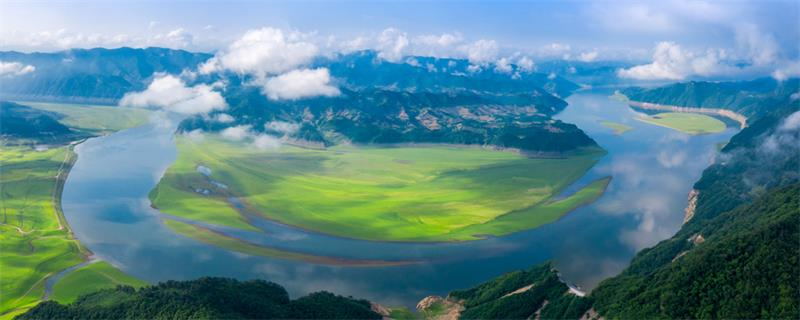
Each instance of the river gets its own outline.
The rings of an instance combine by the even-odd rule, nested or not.
[[[75,148],[78,158],[65,184],[62,200],[63,211],[77,238],[99,258],[138,278],[151,282],[173,279],[192,279],[203,276],[224,276],[242,279],[267,279],[283,285],[294,297],[311,291],[324,290],[368,299],[387,305],[413,306],[423,297],[469,287],[506,272],[525,268],[549,259],[553,260],[565,279],[585,289],[591,289],[601,280],[622,271],[637,251],[675,234],[681,224],[689,190],[716,153],[718,143],[727,141],[737,131],[733,127],[719,134],[693,136],[635,121],[637,114],[623,103],[608,98],[609,92],[584,91],[568,98],[569,106],[555,118],[577,125],[609,152],[604,158],[566,192],[571,192],[600,177],[613,176],[605,195],[593,204],[577,209],[555,223],[503,237],[463,243],[418,244],[373,242],[339,238],[303,231],[263,220],[258,224],[266,233],[240,232],[234,234],[250,241],[282,249],[357,259],[415,260],[422,263],[398,266],[363,267],[331,266],[245,255],[210,246],[174,233],[163,225],[161,213],[151,207],[147,195],[176,156],[173,135],[176,121],[155,123],[88,140]],[[614,121],[634,128],[620,136],[600,124],[600,120]]]

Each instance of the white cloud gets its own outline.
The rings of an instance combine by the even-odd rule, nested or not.
[[[800,111],[797,111],[788,116],[783,122],[779,128],[780,131],[795,131],[800,130]]]
[[[406,33],[394,28],[389,28],[384,30],[383,30],[377,39],[378,43],[377,45],[378,57],[387,61],[394,62],[399,62],[407,55],[406,51],[409,45],[408,37]]]
[[[662,79],[675,80],[682,80],[695,75],[704,76],[709,76],[727,74],[734,72],[734,68],[724,63],[725,52],[720,50],[708,50],[705,54],[701,55],[685,50],[679,45],[673,42],[661,42],[656,45],[652,63],[618,70],[618,76],[625,78],[629,78],[643,80],[658,80]]]
[[[17,76],[22,75],[33,72],[37,69],[31,65],[26,65],[19,62],[8,62],[0,61],[0,76]]]
[[[578,60],[584,62],[592,62],[596,60],[599,54],[598,51],[594,50],[593,51],[585,52],[581,53],[578,57]]]
[[[499,51],[496,41],[483,39],[467,44],[461,46],[460,50],[465,53],[468,60],[473,64],[484,64],[495,61]]]
[[[219,92],[213,91],[211,87],[203,84],[191,87],[187,87],[183,80],[174,76],[161,74],[157,76],[144,91],[125,94],[119,103],[120,106],[129,107],[157,107],[168,111],[186,114],[194,114],[207,113],[214,110],[221,110],[227,108],[227,104]]]
[[[766,65],[775,63],[778,59],[779,47],[774,37],[770,34],[763,33],[756,25],[748,23],[737,26],[735,31],[736,41],[739,48],[754,65]]]
[[[168,32],[164,34],[157,34],[149,41],[151,45],[161,46],[173,48],[186,48],[192,45],[194,40],[194,36],[183,28],[178,28]]]
[[[228,127],[220,132],[220,136],[227,140],[240,142],[241,141],[250,140],[250,144],[254,147],[260,150],[272,150],[277,149],[282,145],[282,141],[277,137],[262,133],[257,133],[251,130],[253,126],[247,125],[238,125],[240,126]]]
[[[247,138],[252,136],[252,132],[250,131],[251,127],[250,125],[238,125],[240,126],[229,127],[221,131],[220,134],[223,138],[233,141],[241,141]]]
[[[510,73],[513,71],[513,67],[510,62],[509,59],[504,57],[500,59],[496,62],[495,71],[501,73]]]
[[[303,40],[309,35],[296,32],[285,32],[279,29],[271,28],[264,28],[255,30],[250,30],[220,53],[199,68],[201,73],[210,73],[223,70],[230,70],[242,74],[251,74],[259,77],[286,72],[308,63],[318,54],[318,47],[312,43]]]
[[[780,66],[774,70],[771,74],[772,77],[779,81],[783,81],[787,79],[792,77],[796,77],[800,76],[800,61],[792,61],[784,64],[785,65]]]
[[[323,68],[317,69],[308,69],[294,70],[278,76],[269,78],[263,81],[262,92],[269,98],[275,100],[290,100],[318,96],[336,96],[340,94],[339,89],[331,84],[331,78],[328,69]]]
[[[217,122],[224,123],[230,123],[234,121],[235,119],[231,115],[224,113],[219,113],[214,116],[213,120]]]
[[[462,35],[458,33],[452,34],[448,33],[444,33],[440,35],[423,35],[416,38],[415,42],[420,44],[429,46],[434,47],[441,47],[448,48],[460,43],[463,41]]]
[[[263,134],[259,134],[254,137],[252,144],[255,148],[262,150],[273,150],[277,149],[282,145],[281,140],[275,137],[269,135]]]
[[[463,36],[459,33],[443,33],[438,35],[423,35],[413,38],[411,42],[411,54],[415,55],[445,58],[462,57],[463,53],[458,51],[460,46],[464,41]]]
[[[533,60],[526,56],[523,56],[518,59],[516,63],[519,68],[525,71],[532,71],[535,69],[535,65],[533,61]]]
[[[272,121],[265,124],[264,127],[267,129],[285,134],[292,134],[296,132],[300,128],[299,124],[282,121]]]

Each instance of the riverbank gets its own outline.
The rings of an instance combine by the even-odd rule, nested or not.
[[[151,201],[160,211],[192,220],[247,230],[251,220],[237,208],[243,207],[267,219],[299,228],[339,237],[372,241],[405,242],[459,242],[506,235],[552,222],[578,204],[593,200],[605,190],[600,183],[565,199],[553,200],[554,196],[585,174],[606,152],[593,150],[563,158],[530,158],[517,153],[448,146],[406,146],[380,147],[338,146],[321,151],[286,146],[267,152],[207,134],[203,142],[177,137],[178,157],[150,195]],[[238,206],[229,202],[237,198]]]
[[[697,113],[721,116],[732,120],[739,123],[741,129],[747,128],[747,117],[730,110],[714,108],[688,107],[684,107],[668,105],[664,105],[628,100],[624,102],[633,107],[648,110],[656,110],[687,113]]]

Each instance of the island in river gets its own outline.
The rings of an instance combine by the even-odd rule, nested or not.
[[[602,195],[610,178],[602,178],[561,199],[553,198],[586,173],[606,153],[598,148],[585,149],[559,157],[534,158],[515,152],[443,145],[415,146],[336,146],[325,149],[307,149],[284,144],[269,150],[259,149],[245,143],[228,141],[217,135],[208,134],[199,140],[184,136],[177,137],[179,156],[150,195],[153,204],[162,212],[185,219],[246,230],[257,230],[249,222],[246,212],[253,212],[268,219],[304,229],[347,238],[377,241],[408,241],[417,242],[473,240],[531,229],[553,221],[577,207],[590,203]]]

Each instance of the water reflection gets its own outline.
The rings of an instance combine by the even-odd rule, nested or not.
[[[636,114],[623,104],[606,98],[609,93],[585,92],[569,98],[570,105],[558,118],[578,125],[610,152],[590,172],[564,192],[571,192],[600,177],[613,176],[606,194],[594,204],[580,208],[554,223],[532,230],[503,237],[465,243],[437,244],[381,243],[338,238],[291,228],[262,219],[255,222],[265,233],[231,230],[224,231],[252,242],[283,249],[315,254],[367,259],[423,259],[429,263],[387,267],[362,267],[330,266],[252,256],[213,247],[173,233],[161,223],[161,213],[151,207],[147,195],[176,156],[172,135],[175,125],[161,116],[157,125],[133,129],[88,141],[78,147],[79,158],[66,183],[63,198],[64,213],[79,239],[99,257],[135,276],[152,282],[170,279],[191,279],[203,276],[226,276],[244,279],[263,278],[282,284],[294,295],[324,290],[371,299],[390,305],[412,305],[425,296],[469,287],[505,272],[525,268],[548,259],[554,259],[566,279],[585,288],[591,288],[604,278],[615,274],[625,267],[636,251],[669,236],[679,229],[688,191],[713,157],[716,143],[728,140],[734,131],[702,136],[689,136],[634,120]],[[619,122],[635,128],[622,136],[599,124],[600,120]]]

